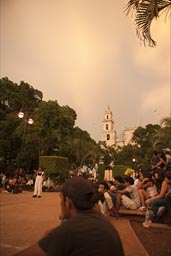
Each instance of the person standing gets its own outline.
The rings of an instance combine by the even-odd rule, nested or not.
[[[34,192],[32,197],[36,198],[35,197],[41,198],[41,197],[43,182],[45,179],[45,171],[44,173],[43,168],[39,167],[39,168],[36,173],[35,183],[34,188]]]

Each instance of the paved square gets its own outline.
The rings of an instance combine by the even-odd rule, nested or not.
[[[5,256],[10,256],[15,252],[22,249],[35,242],[39,240],[44,232],[60,224],[60,221],[58,220],[59,210],[59,198],[58,193],[51,193],[46,192],[42,193],[42,198],[32,198],[32,192],[27,192],[25,191],[19,194],[13,194],[1,193],[0,196],[0,234],[0,255]]]
[[[59,194],[55,192],[42,192],[42,198],[32,198],[32,192],[23,191],[21,194],[0,193],[0,255],[5,256],[10,256],[16,252],[36,242],[41,238],[45,231],[49,230],[60,224],[60,222],[58,218],[60,209],[59,204]],[[141,243],[140,243],[130,225],[129,220],[125,218],[119,219],[114,218],[110,218],[111,223],[115,226],[119,233],[122,241],[125,253],[125,256],[130,256],[134,255],[139,256],[146,256],[148,255]]]

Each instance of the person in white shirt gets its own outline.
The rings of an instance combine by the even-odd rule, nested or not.
[[[158,194],[157,187],[154,183],[153,179],[151,178],[153,177],[146,177],[142,180],[140,188],[139,186],[138,188],[138,192],[141,204],[141,208],[140,206],[139,210],[144,211],[146,210],[145,200],[157,195]]]
[[[104,181],[101,181],[98,186],[98,191],[102,193],[103,193],[104,197],[104,201],[99,200],[99,202],[98,202],[101,213],[103,213],[106,217],[107,215],[112,216],[114,217],[115,215],[113,211],[114,207],[111,196],[110,195],[108,192],[109,188],[108,184]]]
[[[131,177],[128,176],[124,178],[126,188],[122,190],[118,190],[117,192],[116,203],[116,212],[119,212],[120,206],[121,204],[128,209],[136,209],[140,207],[140,201],[138,193],[138,189],[137,188],[134,184],[134,179]],[[129,193],[129,197],[125,194]]]
[[[34,192],[32,197],[36,198],[35,197],[41,198],[41,197],[43,182],[45,179],[45,171],[44,173],[43,168],[39,167],[39,168],[36,173],[36,176],[34,188]]]

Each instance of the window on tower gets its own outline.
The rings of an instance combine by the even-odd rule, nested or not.
[[[106,124],[106,130],[108,130],[108,124]]]
[[[107,118],[108,120],[108,116],[107,114]]]
[[[110,140],[110,134],[107,134],[107,140]]]

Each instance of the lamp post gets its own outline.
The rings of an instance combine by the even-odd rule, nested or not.
[[[133,168],[135,176],[135,178],[138,174],[136,168],[137,170],[136,166],[137,168],[136,163],[137,162],[136,158],[133,158],[132,160],[133,164]]]
[[[28,113],[27,112],[25,113],[21,111],[18,113],[18,116],[19,118],[24,120],[24,127],[23,131],[22,140],[21,153],[23,150],[25,140],[25,136],[27,124],[32,125],[34,122],[32,118],[28,117]]]

